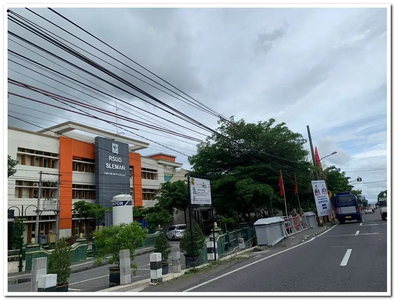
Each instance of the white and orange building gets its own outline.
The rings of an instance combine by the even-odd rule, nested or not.
[[[73,203],[83,200],[109,207],[113,196],[123,193],[129,193],[133,196],[134,206],[150,207],[155,204],[154,196],[163,183],[172,179],[183,165],[176,162],[176,157],[162,153],[155,154],[148,156],[142,156],[136,151],[148,148],[150,144],[74,122],[67,122],[36,132],[30,131],[8,126],[8,155],[20,162],[16,167],[17,172],[8,179],[8,208],[14,211],[16,217],[23,212],[25,220],[24,242],[30,241],[36,234],[35,225],[39,178],[39,171],[43,172],[41,184],[41,201],[40,210],[44,209],[40,216],[40,230],[39,235],[48,235],[55,232],[59,226],[59,238],[79,235],[84,229],[84,222],[72,214]],[[56,213],[50,209],[56,204],[60,209],[58,226],[56,222]],[[94,220],[88,220],[89,235],[94,228]],[[57,183],[60,174],[60,187]]]

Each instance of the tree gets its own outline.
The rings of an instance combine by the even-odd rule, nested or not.
[[[362,191],[360,190],[353,190],[353,186],[349,183],[350,177],[347,177],[345,172],[333,165],[332,166],[325,168],[324,171],[326,177],[327,187],[332,193],[333,195],[338,193],[341,192],[348,191],[352,193],[357,196],[357,197],[362,195]]]
[[[181,210],[185,212],[188,205],[188,187],[186,181],[181,181],[169,182],[170,181],[163,183],[155,198],[158,202],[161,207],[166,210],[171,214],[173,214],[175,209]]]
[[[23,235],[24,230],[23,219],[15,216],[13,226],[13,231],[11,239],[11,249],[19,249],[20,247],[21,239],[23,239],[22,235]]]
[[[68,284],[68,279],[71,273],[71,248],[67,243],[65,239],[60,239],[56,244],[53,253],[49,256],[48,269],[48,274],[57,274],[57,286]]]
[[[173,219],[172,215],[166,210],[157,204],[155,207],[151,208],[147,211],[147,213],[144,218],[148,223],[148,228],[152,230],[155,230],[158,226],[162,224],[171,222]]]
[[[82,201],[75,202],[73,205],[74,207],[71,211],[79,218],[84,219],[85,227],[85,232],[86,238],[88,238],[87,221],[88,218],[93,218],[97,224],[99,220],[103,219],[107,210],[107,209],[102,206],[99,204],[93,204],[82,200]]]
[[[282,123],[275,125],[275,119],[255,124],[247,123],[243,120],[235,122],[232,117],[232,123],[224,120],[219,121],[218,134],[214,134],[198,146],[198,153],[188,160],[193,167],[192,174],[209,176],[211,181],[213,204],[219,214],[228,217],[248,219],[251,212],[255,214],[256,219],[263,210],[272,211],[276,209],[284,209],[284,200],[276,195],[279,193],[279,169],[283,174],[286,195],[289,207],[297,207],[297,198],[294,192],[294,173],[296,173],[300,199],[304,199],[311,194],[312,164],[305,160],[308,153],[304,148],[305,140],[301,134],[292,132]]]
[[[13,176],[17,171],[15,167],[16,167],[16,166],[19,162],[19,161],[12,159],[10,155],[8,155],[8,177]]]
[[[130,253],[130,261],[134,261],[134,253],[138,245],[144,243],[147,235],[147,230],[142,228],[138,222],[133,222],[129,224],[123,223],[119,225],[113,225],[110,227],[104,227],[101,229],[94,232],[95,242],[97,249],[97,257],[95,263],[99,264],[110,255],[108,260],[109,264],[116,264],[119,266],[119,251],[129,249]],[[137,264],[130,264],[135,274],[137,268]]]

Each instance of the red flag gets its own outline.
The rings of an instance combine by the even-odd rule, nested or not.
[[[280,169],[280,177],[279,182],[280,192],[280,196],[283,196],[284,194],[284,187],[282,173]]]
[[[295,175],[295,194],[298,194],[298,186],[297,182],[296,173]]]
[[[316,165],[321,168],[322,167],[321,164],[320,158],[318,152],[317,147],[315,147],[315,155]]]

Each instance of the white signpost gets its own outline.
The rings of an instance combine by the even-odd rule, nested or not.
[[[332,209],[328,192],[326,185],[324,180],[314,180],[316,181],[312,181],[312,185],[313,191],[314,196],[317,209],[317,214],[319,217],[328,215],[332,214]]]
[[[190,177],[190,191],[191,205],[212,205],[211,192],[210,180],[206,179],[198,178],[194,177]]]

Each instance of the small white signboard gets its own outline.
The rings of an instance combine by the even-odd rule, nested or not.
[[[322,216],[330,215],[332,213],[332,209],[328,192],[326,185],[324,180],[314,180],[316,181],[312,181],[312,185],[313,191],[314,196],[317,209],[317,215],[321,217]]]
[[[193,177],[189,177],[190,183],[190,189],[191,205],[210,205],[212,204],[211,195],[211,189],[210,180],[206,179],[199,178]]]

